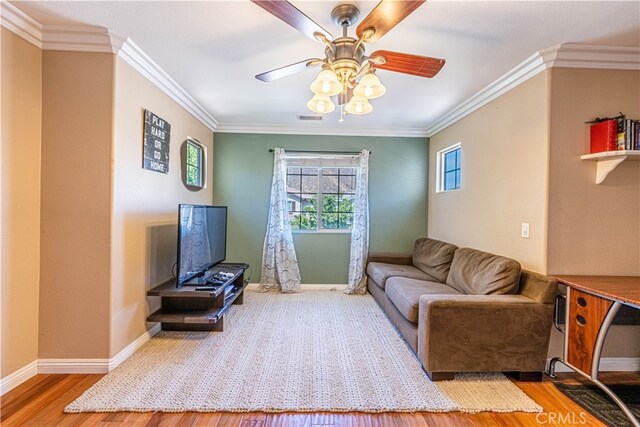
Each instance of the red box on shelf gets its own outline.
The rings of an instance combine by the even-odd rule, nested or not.
[[[616,119],[611,119],[592,125],[590,129],[591,133],[590,146],[590,152],[593,153],[617,150],[618,125]]]

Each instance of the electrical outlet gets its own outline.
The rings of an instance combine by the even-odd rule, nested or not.
[[[521,237],[523,238],[527,238],[527,240],[530,236],[529,223],[522,223],[521,226]]]

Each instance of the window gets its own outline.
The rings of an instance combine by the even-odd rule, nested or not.
[[[196,141],[192,139],[187,139],[184,144],[186,151],[184,158],[184,182],[187,187],[204,188],[204,147]]]
[[[289,166],[287,172],[287,191],[289,211],[289,218],[292,230],[324,231],[331,230],[351,230],[353,222],[353,204],[355,192],[355,168],[347,167],[301,167]]]
[[[460,189],[461,185],[461,144],[457,143],[437,153],[436,163],[436,192],[442,192]]]

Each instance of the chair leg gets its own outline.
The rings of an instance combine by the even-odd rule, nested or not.
[[[430,379],[435,382],[436,381],[438,381],[453,380],[455,376],[455,372],[437,372],[425,371]]]

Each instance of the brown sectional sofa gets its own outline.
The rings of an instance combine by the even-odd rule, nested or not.
[[[522,380],[539,380],[545,365],[551,331],[553,306],[557,290],[557,280],[522,269],[519,263],[512,259],[469,248],[459,248],[449,243],[427,238],[417,239],[412,255],[382,254],[370,254],[367,266],[368,290],[418,357],[431,380],[451,379],[456,372],[517,372]]]

